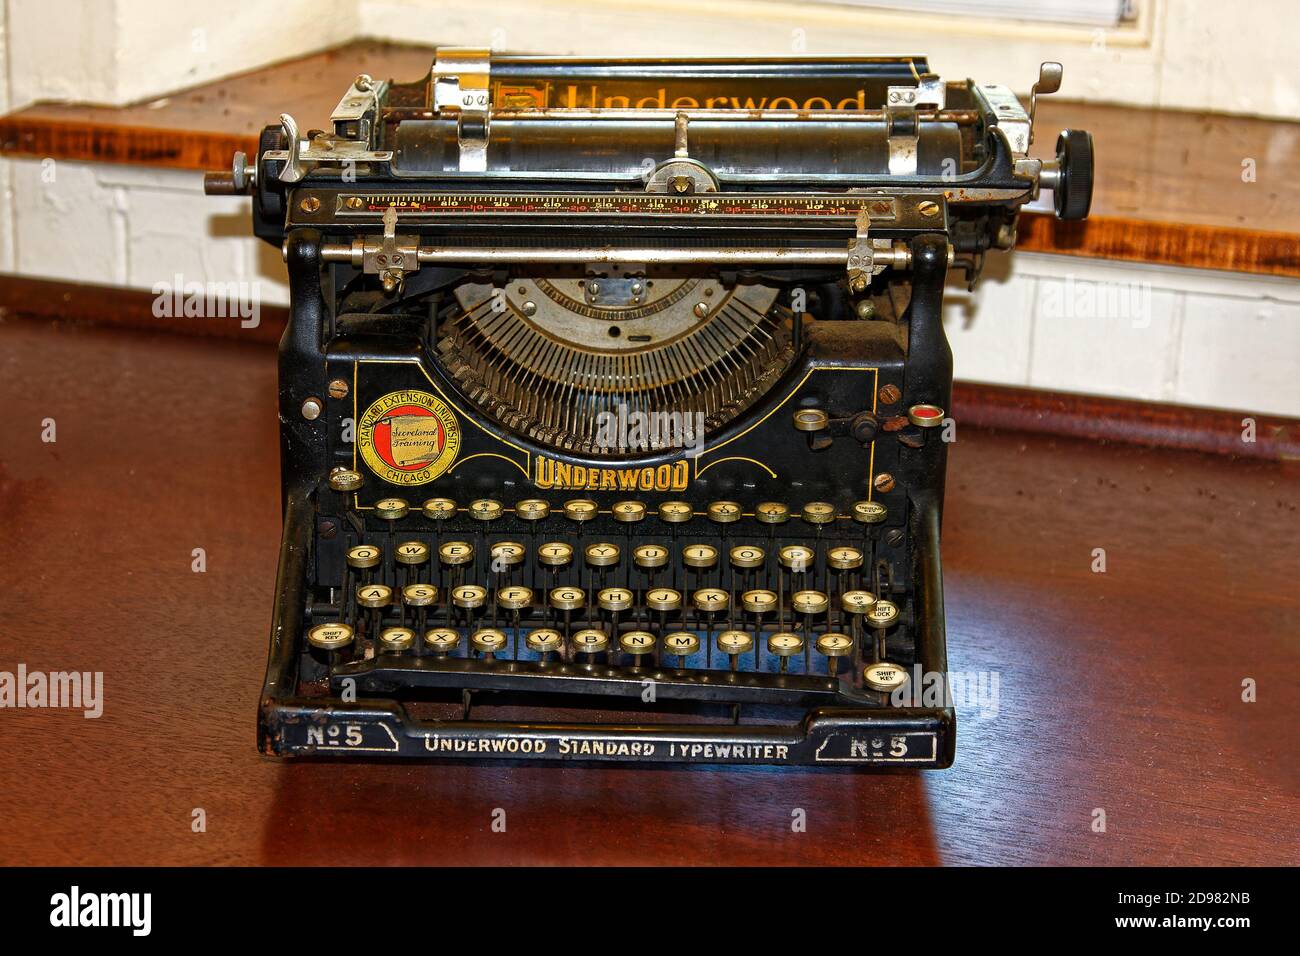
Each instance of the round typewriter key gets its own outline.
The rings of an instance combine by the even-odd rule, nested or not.
[[[564,542],[549,542],[538,547],[538,560],[543,565],[551,567],[558,567],[569,563],[573,556],[573,547]]]
[[[869,665],[864,669],[864,682],[870,689],[887,693],[905,684],[909,676],[906,670],[898,665],[886,662],[882,662]]]
[[[702,544],[686,546],[682,552],[684,561],[687,566],[695,568],[707,568],[716,566],[718,556],[718,550],[710,545]]]
[[[491,628],[476,630],[471,637],[471,644],[474,649],[490,658],[506,646],[506,636],[502,631]]]
[[[483,586],[477,585],[461,585],[452,589],[451,595],[454,606],[465,609],[475,609],[483,606],[486,600],[487,592]]]
[[[760,522],[768,524],[780,524],[788,521],[790,514],[788,506],[778,502],[763,502],[756,506],[755,517]]]
[[[361,472],[343,467],[331,471],[328,481],[330,488],[335,491],[344,493],[356,491],[364,485],[364,478]]]
[[[470,502],[467,510],[470,517],[479,521],[493,521],[501,517],[504,512],[504,507],[501,502],[491,499],[480,499]]]
[[[737,669],[739,655],[749,652],[753,647],[753,636],[747,632],[736,630],[724,630],[716,638],[719,651],[729,656],[731,670]]]
[[[508,541],[503,541],[492,544],[489,549],[492,562],[492,570],[499,571],[522,564],[526,555],[526,548],[520,543]]]
[[[779,556],[780,564],[794,572],[803,572],[809,569],[815,557],[814,553],[810,548],[800,545],[790,545],[780,549]]]
[[[415,639],[415,632],[409,628],[403,627],[389,627],[382,630],[379,640],[379,651],[384,652],[395,653],[411,649],[414,645]]]
[[[418,541],[408,541],[397,545],[394,552],[395,559],[400,564],[411,566],[422,565],[428,561],[430,554],[430,548],[425,544]]]
[[[584,556],[587,564],[593,567],[608,567],[617,564],[621,553],[619,546],[611,543],[593,543],[585,547]]]
[[[944,410],[932,404],[918,404],[910,407],[907,416],[912,425],[923,428],[930,428],[937,427],[943,424]]]
[[[498,589],[496,596],[496,602],[499,607],[508,610],[519,610],[529,607],[533,600],[533,591],[530,587],[516,585]]]
[[[819,653],[827,657],[828,673],[832,676],[836,676],[838,671],[838,658],[849,654],[853,646],[853,640],[846,635],[839,633],[827,633],[819,636],[816,641],[816,648]]]
[[[825,593],[814,590],[802,590],[794,593],[791,600],[792,609],[798,613],[807,614],[816,614],[826,611],[829,606],[829,598]]]
[[[621,587],[609,587],[601,590],[598,594],[598,604],[602,609],[613,612],[627,610],[632,606],[634,598],[632,591]]]
[[[436,653],[445,654],[455,649],[460,644],[460,635],[457,630],[446,628],[438,628],[427,631],[424,638],[426,645]]]
[[[562,637],[559,631],[548,628],[540,628],[528,632],[526,639],[526,644],[529,649],[541,654],[548,654],[559,650],[562,644]]]
[[[564,502],[563,509],[565,517],[576,522],[586,522],[596,517],[598,513],[598,507],[596,502],[586,499],[575,499]]]
[[[578,652],[589,655],[605,651],[608,646],[608,638],[604,632],[593,629],[583,629],[574,633],[573,638],[574,647]]]
[[[802,511],[802,517],[805,522],[817,525],[832,523],[836,517],[836,508],[832,504],[825,502],[812,502],[805,505]]]
[[[445,498],[433,498],[425,501],[422,506],[422,511],[425,517],[437,521],[446,520],[455,516],[457,508],[456,504],[453,500]]]
[[[544,519],[549,516],[550,506],[547,501],[540,499],[525,499],[516,504],[515,511],[518,518],[527,521],[536,521]]]
[[[695,591],[693,595],[693,603],[698,610],[710,613],[725,610],[730,602],[728,592],[715,588],[704,588]]]
[[[382,498],[375,502],[374,508],[377,517],[387,520],[399,520],[407,516],[409,512],[409,503],[402,498]]]
[[[885,522],[888,512],[886,506],[875,501],[859,501],[854,503],[851,510],[854,521],[865,524],[875,524]]]
[[[780,671],[784,674],[788,669],[788,661],[790,657],[801,653],[804,648],[804,641],[799,635],[788,632],[778,632],[769,636],[767,643],[768,651],[778,657],[780,662]]]
[[[554,609],[569,611],[580,609],[585,606],[585,591],[572,587],[559,587],[551,590],[549,597],[550,604]]]
[[[837,570],[848,570],[858,568],[862,566],[864,558],[862,551],[853,547],[841,546],[828,549],[827,560],[830,567]]]
[[[742,514],[742,508],[738,503],[729,501],[716,501],[708,504],[706,510],[709,520],[719,524],[732,523],[738,521]]]
[[[810,432],[821,431],[829,426],[829,418],[825,411],[814,408],[796,410],[792,418],[794,428],[799,431]]]
[[[614,520],[626,523],[631,523],[643,520],[647,511],[645,504],[638,501],[622,501],[614,504],[611,510]]]
[[[676,632],[668,635],[664,638],[664,648],[666,652],[677,655],[679,668],[684,666],[685,658],[697,652],[701,646],[698,636],[691,632]]]
[[[762,614],[774,609],[777,605],[778,597],[774,591],[763,589],[755,589],[743,593],[741,599],[742,606],[745,611]]]
[[[358,545],[349,549],[346,556],[348,566],[357,569],[368,569],[378,565],[381,557],[381,550],[373,545]]]
[[[868,611],[866,615],[866,621],[872,628],[885,628],[895,623],[899,616],[899,609],[894,603],[887,600],[878,600]]]
[[[655,645],[655,638],[651,633],[643,631],[630,631],[621,635],[619,639],[620,646],[623,651],[633,656],[634,660],[634,666],[641,666],[642,656],[652,651]]]
[[[462,541],[450,541],[440,545],[438,549],[441,562],[453,566],[460,566],[472,562],[474,555],[474,549],[472,544]]]
[[[681,501],[668,501],[660,504],[658,508],[658,517],[666,523],[681,523],[688,522],[693,516],[694,512],[692,507],[689,503]]]
[[[865,614],[876,604],[876,597],[868,591],[857,589],[844,592],[841,596],[841,606],[843,610],[851,614]]]
[[[426,607],[431,605],[436,601],[438,594],[438,587],[428,584],[416,583],[406,585],[402,590],[402,600],[405,605],[412,607]]]
[[[645,595],[645,602],[648,608],[659,611],[670,611],[680,609],[682,605],[682,596],[680,592],[671,588],[655,588],[647,591]]]
[[[388,586],[380,584],[361,585],[357,590],[357,601],[360,606],[370,609],[381,609],[389,606],[392,600],[392,591]]]
[[[342,649],[352,644],[354,637],[354,630],[344,622],[332,622],[317,625],[309,629],[307,638],[310,645],[323,650],[334,651]]]
[[[644,569],[660,568],[666,565],[669,557],[668,549],[660,545],[642,545],[635,548],[633,554],[636,565]]]
[[[751,569],[761,567],[765,559],[765,552],[763,548],[750,545],[742,545],[731,548],[729,554],[730,561],[736,568],[745,569]]]

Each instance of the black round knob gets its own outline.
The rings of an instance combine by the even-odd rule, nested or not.
[[[1054,192],[1054,204],[1057,217],[1062,220],[1080,220],[1087,217],[1092,199],[1094,167],[1094,152],[1091,134],[1082,130],[1065,129],[1059,134],[1056,149],[1059,170],[1057,183]]]
[[[853,439],[863,444],[867,444],[873,440],[878,427],[878,422],[870,413],[860,412],[850,421],[849,432]]]

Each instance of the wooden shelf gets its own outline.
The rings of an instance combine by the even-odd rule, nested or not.
[[[1068,125],[1092,131],[1099,157],[1093,215],[1084,223],[1059,223],[1049,216],[1028,213],[1021,219],[1020,248],[1031,251],[1272,275],[1300,277],[1300,180],[1293,173],[1300,164],[1300,124],[1202,113],[1151,110],[1064,101],[1053,97],[1041,101],[1035,155],[1052,155],[1057,130]],[[226,168],[234,150],[255,151],[259,131],[282,112],[292,113],[303,128],[324,128],[342,90],[358,72],[408,81],[428,72],[433,48],[359,41],[194,88],[157,100],[119,108],[68,104],[37,104],[0,118],[0,152],[14,156],[135,164],[194,170]],[[1254,182],[1242,181],[1243,162],[1254,160]]]

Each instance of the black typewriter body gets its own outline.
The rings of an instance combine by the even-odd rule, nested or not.
[[[256,234],[282,246],[291,284],[292,316],[279,350],[284,529],[268,671],[259,716],[259,746],[271,755],[947,767],[955,755],[939,554],[953,364],[939,312],[949,271],[976,278],[987,250],[1012,246],[1017,212],[1047,182],[1065,218],[1087,214],[1091,141],[1067,130],[1054,163],[1027,159],[1032,117],[1003,88],[941,83],[918,57],[772,61],[598,61],[511,57],[441,49],[427,79],[406,86],[359,77],[333,115],[333,132],[300,135],[291,117],[264,131],[258,157],[209,178],[209,191],[252,193]],[[1052,92],[1060,73],[1047,64],[1036,93]]]

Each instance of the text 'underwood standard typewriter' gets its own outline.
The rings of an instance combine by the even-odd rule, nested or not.
[[[263,132],[257,155],[207,179],[209,192],[252,194],[256,235],[284,248],[293,312],[279,351],[284,527],[272,643],[259,723],[262,750],[277,754],[947,767],[953,759],[956,726],[948,695],[939,548],[952,361],[939,316],[945,275],[954,268],[975,280],[987,250],[1013,246],[1019,207],[1050,186],[1059,217],[1085,217],[1091,198],[1092,144],[1086,132],[1062,132],[1054,161],[1028,158],[1034,116],[1004,87],[940,81],[921,58],[605,61],[507,56],[441,48],[426,79],[405,85],[359,76],[332,114],[332,130],[301,133],[289,115]],[[1034,93],[1055,91],[1061,67],[1045,63]]]

